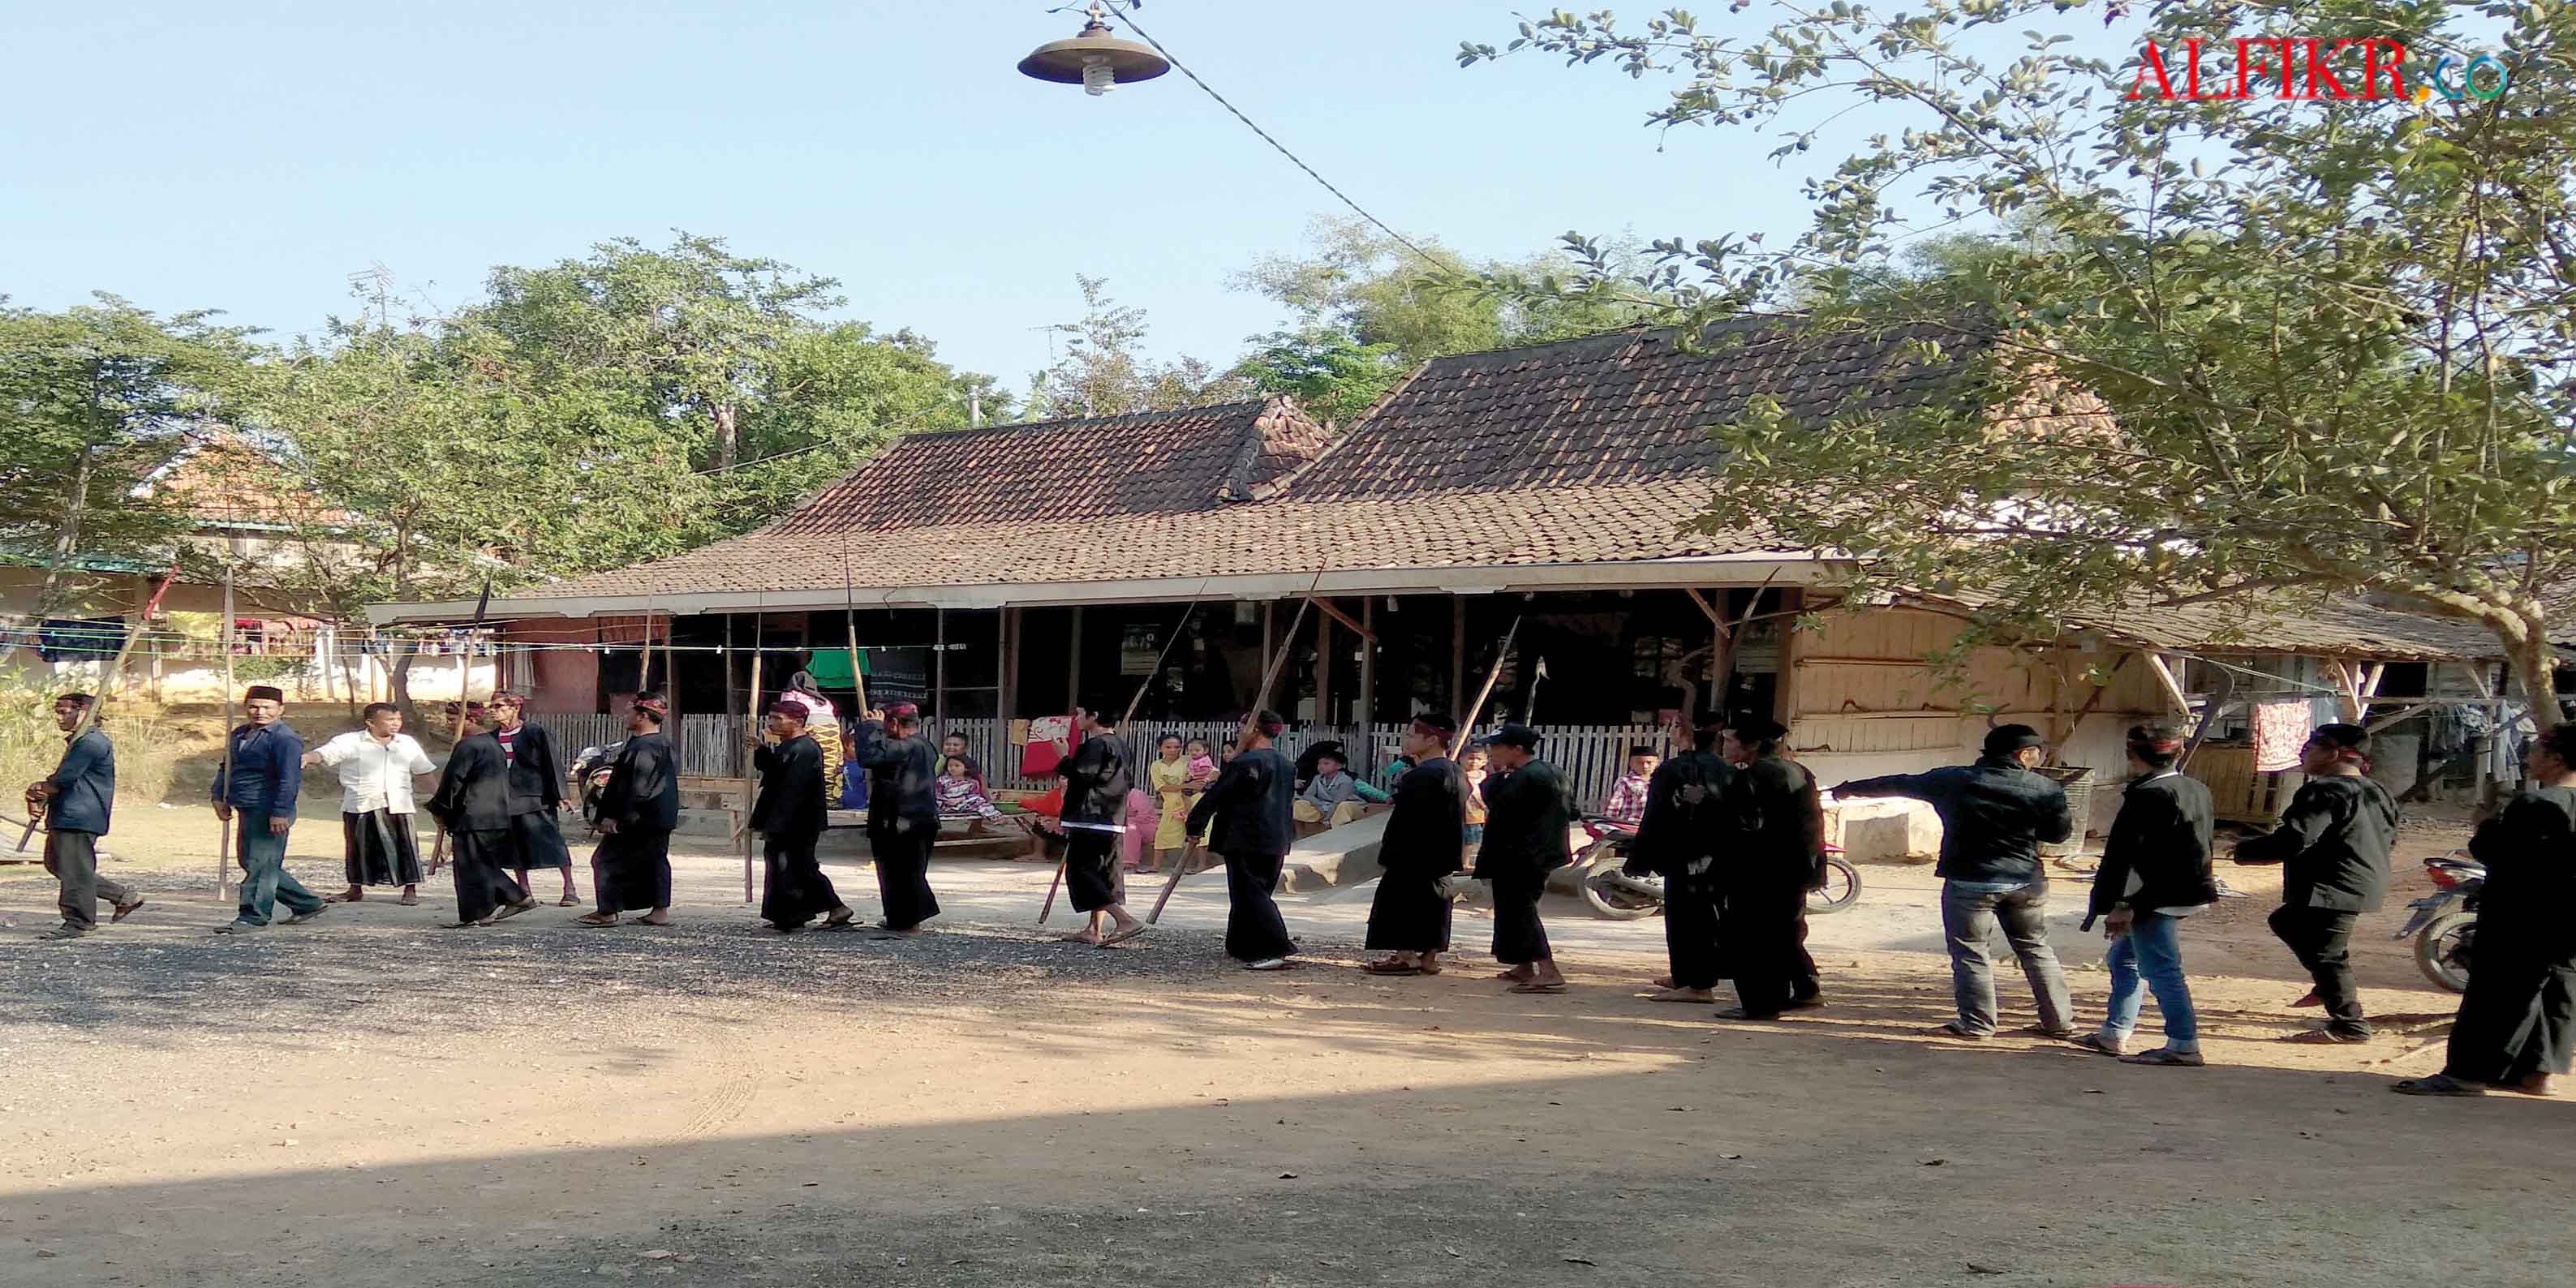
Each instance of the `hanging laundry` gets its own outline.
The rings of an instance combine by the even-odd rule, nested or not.
[[[2301,697],[2257,702],[2253,707],[2251,722],[2254,751],[2254,771],[2259,772],[2280,772],[2298,769],[2300,761],[2300,752],[2315,727],[2309,702]]]
[[[1022,771],[1026,777],[1044,777],[1054,771],[1061,758],[1053,743],[1054,739],[1066,739],[1068,752],[1080,743],[1081,731],[1075,727],[1071,715],[1042,717],[1030,720],[1026,745],[1023,752]]]

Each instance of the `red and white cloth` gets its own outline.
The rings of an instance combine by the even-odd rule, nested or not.
[[[2300,752],[2315,728],[2312,707],[2304,698],[2257,702],[2252,708],[2251,719],[2255,772],[2280,772],[2298,769],[2300,762]]]

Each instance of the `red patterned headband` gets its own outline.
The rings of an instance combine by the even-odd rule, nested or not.
[[[640,698],[633,703],[634,709],[648,713],[660,718],[666,718],[669,712],[669,705],[666,700],[653,698]]]

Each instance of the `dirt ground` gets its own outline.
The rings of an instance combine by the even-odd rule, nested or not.
[[[153,902],[133,920],[74,945],[35,943],[53,896],[38,870],[1,867],[0,1285],[568,1285],[620,1279],[729,1285],[1236,1284],[2288,1285],[2565,1284],[2576,1115],[2563,1100],[2420,1101],[2386,1094],[2391,1079],[2434,1069],[2454,999],[2425,986],[2394,934],[2420,858],[2457,844],[2457,829],[2417,830],[2400,846],[2400,897],[2365,924],[2361,981],[2390,1035],[2362,1049],[2281,1045],[2302,982],[2261,924],[2278,880],[2264,869],[2222,869],[2249,897],[2211,910],[2185,932],[2213,1068],[2138,1069],[2021,1036],[1970,1045],[1922,1036],[1949,1008],[1929,870],[1869,864],[1861,907],[1814,923],[1831,1007],[1771,1024],[1718,1027],[1705,1010],[1638,1000],[1661,957],[1661,923],[1589,921],[1570,903],[1547,909],[1574,989],[1556,998],[1501,994],[1481,953],[1441,979],[1381,980],[1356,972],[1366,893],[1284,899],[1313,965],[1275,977],[1226,969],[1221,881],[1187,881],[1155,934],[1108,952],[1052,942],[1033,923],[1047,872],[1030,864],[940,864],[944,932],[913,941],[763,934],[741,902],[739,861],[706,843],[687,848],[675,929],[579,930],[552,907],[485,931],[439,931],[447,890],[415,909],[374,901],[240,940],[207,935],[228,913],[206,895],[215,834],[200,810],[125,810],[109,848]],[[2081,879],[2066,878],[2055,906],[2080,1005],[2098,1015],[2100,941],[2074,932]],[[296,832],[295,866],[319,889],[336,874],[337,823],[316,812]],[[851,852],[826,850],[845,894],[872,910],[873,882]],[[1461,945],[1482,949],[1488,923],[1462,914]],[[2008,979],[2007,1009],[2026,1022],[2027,993]]]

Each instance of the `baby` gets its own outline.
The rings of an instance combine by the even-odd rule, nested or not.
[[[942,761],[942,775],[935,784],[936,805],[939,813],[945,816],[978,816],[985,819],[1001,819],[1004,814],[986,793],[981,783],[971,776],[971,762],[965,756],[949,756]]]
[[[1187,744],[1188,764],[1187,775],[1190,780],[1212,780],[1217,771],[1217,763],[1211,753],[1207,739],[1190,739]]]

